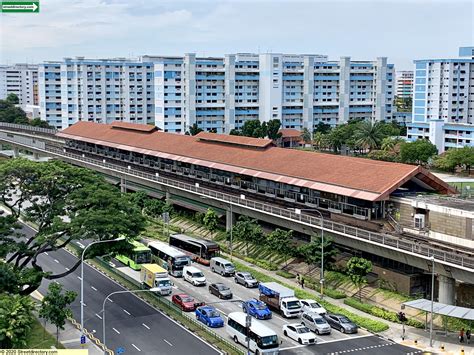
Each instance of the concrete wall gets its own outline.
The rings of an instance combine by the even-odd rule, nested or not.
[[[466,237],[466,218],[449,215],[433,211],[429,211],[429,226],[432,231],[450,235],[460,237]]]

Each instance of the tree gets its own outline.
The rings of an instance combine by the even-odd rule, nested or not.
[[[242,132],[240,130],[233,128],[235,129],[231,129],[229,133],[229,135],[234,135],[238,136],[242,135]]]
[[[208,229],[211,234],[217,229],[218,223],[218,216],[213,208],[208,208],[203,218],[203,222],[204,226]]]
[[[153,198],[148,198],[145,202],[143,212],[146,215],[153,218],[157,218],[161,217],[162,214],[165,207],[165,202],[159,199]]]
[[[6,100],[8,103],[15,104],[19,104],[19,100],[18,96],[14,93],[11,93],[7,95]]]
[[[362,286],[367,283],[367,277],[368,273],[372,271],[372,265],[371,261],[363,258],[357,257],[353,257],[346,263],[346,269],[349,276],[352,282],[358,289],[359,296],[359,300],[361,300],[361,294]]]
[[[44,128],[53,128],[45,121],[44,121],[37,117],[38,118],[31,119],[29,123],[32,127],[33,126]]]
[[[266,136],[267,134],[267,125],[264,121],[264,125],[263,128],[261,122],[257,119],[253,119],[255,120],[251,120],[245,121],[245,122],[240,132],[243,136],[258,138],[262,138]]]
[[[311,143],[311,135],[310,131],[306,128],[303,128],[302,132],[301,133],[301,139],[307,144]]]
[[[314,234],[311,239],[312,241],[309,243],[304,244],[298,248],[297,252],[309,266],[314,264],[319,266],[321,263],[321,243],[322,239],[320,235]],[[330,268],[339,252],[333,242],[332,238],[325,236],[323,246],[324,254],[323,252],[324,257],[323,261],[325,270],[326,269]]]
[[[394,151],[378,150],[374,150],[369,153],[368,153],[367,157],[370,159],[377,160],[392,162],[396,162],[398,159],[398,155]]]
[[[395,100],[395,104],[398,112],[411,112],[412,110],[412,98],[408,97],[409,98],[404,98],[396,97]]]
[[[331,130],[331,125],[327,124],[328,123],[319,122],[316,126],[313,133],[315,134],[317,133],[326,134],[330,132]]]
[[[450,149],[435,159],[434,162],[435,167],[444,170],[451,171],[455,171],[457,167],[463,168],[465,170],[470,173],[471,168],[474,164],[474,147],[467,147]]]
[[[24,231],[20,232],[7,242],[3,237],[0,241],[2,248],[7,244],[10,253],[5,260],[11,264],[11,269],[17,276],[17,292],[22,295],[28,295],[39,287],[43,278],[54,280],[67,275],[80,266],[81,261],[77,260],[75,264],[70,266],[65,272],[57,273],[47,270],[38,263],[38,259],[43,253],[57,250],[65,247],[74,240],[108,240],[120,237],[130,240],[137,237],[144,228],[145,221],[138,208],[115,187],[109,184],[98,174],[86,169],[78,168],[56,160],[42,163],[34,162],[24,159],[11,159],[0,163],[0,200],[9,210],[16,221],[22,214],[26,220],[34,221],[38,231],[34,234]],[[125,241],[115,243],[99,244],[89,248],[85,258],[116,252],[124,253],[132,247]]]
[[[400,148],[400,158],[403,163],[408,163],[421,165],[422,164],[426,164],[433,156],[437,154],[437,150],[436,146],[432,144],[429,140],[424,139],[420,139],[415,141],[402,144]]]
[[[0,349],[6,349],[19,348],[26,345],[26,340],[33,321],[33,316],[32,312],[34,308],[33,301],[29,297],[4,293],[0,293]]]
[[[327,135],[322,133],[323,132],[316,132],[313,136],[313,147],[318,150],[319,150],[323,149],[326,145],[327,141]]]
[[[311,268],[311,266],[320,263],[321,258],[320,253],[320,248],[315,241],[310,241],[312,242],[304,244],[300,246],[299,246],[297,250],[297,254],[307,263],[308,267],[308,272]]]
[[[199,127],[198,127],[197,123],[195,123],[189,127],[189,131],[190,135],[194,136],[198,134],[204,130]]]
[[[396,150],[395,149],[403,140],[399,138],[390,137],[386,137],[382,139],[381,146],[380,145],[381,150],[388,152],[392,151]]]
[[[242,215],[237,222],[232,228],[233,238],[236,241],[240,241],[246,243],[246,255],[248,255],[249,244],[251,243],[262,242],[263,232],[260,226],[256,220]]]
[[[39,316],[52,324],[56,326],[56,343],[59,344],[59,329],[64,330],[64,326],[68,317],[72,317],[72,312],[69,306],[75,299],[77,295],[76,292],[70,291],[65,291],[63,294],[63,286],[56,282],[51,282],[48,287],[48,292],[42,301]]]
[[[361,147],[370,151],[379,148],[383,138],[382,126],[379,122],[373,123],[370,121],[365,121],[358,124],[356,129],[354,133],[354,138],[357,145]]]
[[[280,138],[281,138],[282,135],[281,132],[279,132],[281,125],[281,124],[280,120],[276,119],[271,119],[273,120],[268,121],[267,126],[267,132],[266,132],[269,139],[276,140]]]
[[[29,122],[25,112],[19,107],[17,107],[12,103],[6,100],[0,100],[0,122],[14,123],[19,124],[24,124],[28,126]]]
[[[136,205],[140,210],[141,211],[143,210],[146,204],[146,202],[150,199],[145,191],[138,191],[127,195],[130,197],[132,203]]]
[[[277,253],[283,256],[286,266],[288,266],[287,262],[293,253],[291,247],[293,236],[293,230],[283,230],[277,228],[266,236],[266,245],[269,250]]]

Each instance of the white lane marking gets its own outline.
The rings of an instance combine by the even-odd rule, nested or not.
[[[87,307],[86,303],[82,302],[83,306],[86,307]]]
[[[71,270],[67,267],[64,268],[68,271]]]
[[[82,281],[82,278],[79,276],[77,276],[78,279]]]
[[[90,287],[95,291],[97,291],[97,289],[93,286]]]
[[[117,334],[121,334],[120,333],[117,329],[113,328],[112,328]]]
[[[368,337],[372,337],[375,335],[371,334],[367,334],[367,335],[356,336],[347,338],[339,339],[328,340],[326,341],[320,342],[317,344],[323,344],[337,342],[350,340],[362,338]]]
[[[172,347],[174,345],[172,344],[168,341],[165,339],[162,340]]]
[[[149,330],[150,330],[150,327],[143,323],[142,324],[143,326]]]
[[[44,252],[45,255],[50,255],[46,252]]]
[[[279,348],[280,351],[287,350],[295,349],[298,348],[305,347],[308,345],[296,345],[294,346],[282,348]]]
[[[123,309],[123,310],[126,314],[131,315],[127,310]]]
[[[81,243],[77,241],[76,243],[83,249],[86,247]]]
[[[131,345],[138,351],[141,352],[141,351],[137,346],[132,343]]]
[[[56,259],[54,259],[55,262],[59,264],[59,261]]]
[[[109,302],[114,303],[114,301],[109,298],[108,301],[111,301]]]
[[[100,319],[102,319],[102,317],[96,313],[95,315]]]

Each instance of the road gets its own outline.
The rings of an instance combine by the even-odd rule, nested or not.
[[[333,329],[330,335],[321,335],[317,336],[317,345],[307,346],[302,346],[288,337],[283,336],[282,331],[282,325],[289,323],[300,323],[300,318],[286,319],[274,312],[271,320],[266,320],[260,321],[275,331],[283,342],[281,346],[281,354],[329,354],[337,352],[367,354],[379,354],[382,352],[392,355],[403,355],[417,350],[394,343],[373,335],[365,330],[360,329],[358,334],[345,334]],[[233,277],[224,277],[210,271],[208,267],[196,264],[196,265],[205,275],[207,282],[205,287],[196,287],[187,282],[182,278],[172,278],[173,283],[175,284],[173,293],[185,292],[200,302],[211,303],[217,308],[224,317],[229,313],[242,310],[239,302],[230,302],[221,300],[208,292],[208,285],[212,283],[220,282],[230,287],[233,293],[233,299],[247,300],[251,298],[258,298],[258,289],[250,289],[234,283]],[[214,331],[225,338],[229,338],[224,328],[219,328]],[[118,260],[114,259],[113,263],[118,267],[124,267]]]
[[[112,300],[106,304],[106,338],[108,348],[115,350],[120,347],[124,348],[126,354],[195,354],[204,355],[221,353],[160,312],[132,294],[120,294],[112,296]],[[125,289],[93,268],[85,264],[84,273],[84,310],[85,328],[94,333],[96,337],[102,340],[102,304],[106,296],[112,292]],[[41,255],[38,260],[38,264],[48,271],[55,273],[63,272],[74,265],[78,261],[76,257],[64,250]],[[80,322],[80,267],[76,271],[58,280],[66,289],[76,291],[79,295],[71,307],[75,319]],[[38,290],[44,295],[47,291],[47,287],[50,281],[45,279]],[[28,236],[32,236],[34,231],[27,226],[23,226],[23,232]]]

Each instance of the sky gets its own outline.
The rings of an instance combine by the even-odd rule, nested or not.
[[[258,53],[327,54],[330,60],[337,60],[342,56],[349,56],[356,60],[371,60],[384,55],[400,70],[412,70],[414,59],[458,57],[458,47],[474,45],[474,0],[371,0],[333,0],[329,1],[309,0],[304,1],[292,0],[207,0],[40,0],[40,14],[0,14],[0,64],[10,64],[18,62],[37,63],[48,60],[61,60],[65,57],[84,56],[90,58],[135,57],[142,55],[182,55],[186,53],[195,53],[199,56],[222,56],[229,53]]]

